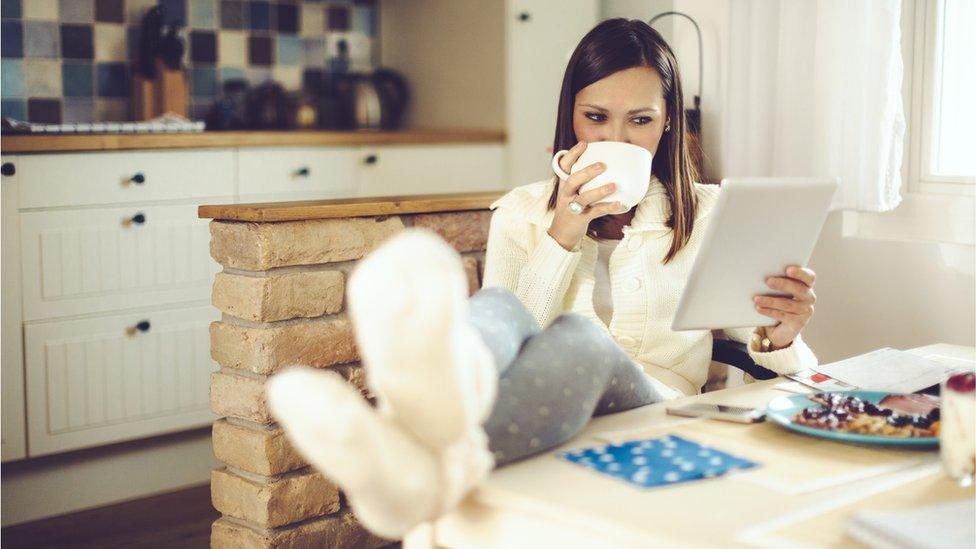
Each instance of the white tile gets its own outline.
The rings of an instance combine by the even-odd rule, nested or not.
[[[125,18],[128,24],[141,24],[143,18],[147,10],[151,7],[156,6],[159,0],[125,0]]]
[[[94,52],[96,61],[126,61],[126,36],[125,27],[120,24],[106,24],[94,24]]]
[[[24,19],[43,20],[58,20],[59,14],[59,4],[58,0],[22,0],[22,15]]]
[[[62,76],[60,60],[46,59],[24,59],[24,68],[26,93],[28,97],[44,97],[49,98],[62,96]]]
[[[242,31],[234,31],[222,30],[218,32],[218,48],[217,57],[219,66],[231,66],[240,67],[247,66],[247,51],[246,34]]]
[[[131,116],[129,112],[130,103],[128,99],[97,99],[95,102],[95,120],[102,122],[114,122],[131,120]]]
[[[318,3],[301,3],[301,35],[306,36],[322,36],[325,32],[325,5]]]
[[[275,65],[272,71],[273,78],[277,81],[288,91],[293,91],[301,89],[302,77],[302,67],[298,66],[287,66]]]

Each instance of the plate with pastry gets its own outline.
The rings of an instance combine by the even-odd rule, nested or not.
[[[938,397],[922,394],[896,394],[872,391],[837,391],[778,397],[767,405],[767,418],[789,429],[813,436],[845,442],[869,444],[928,447],[937,446],[940,423],[940,402]]]

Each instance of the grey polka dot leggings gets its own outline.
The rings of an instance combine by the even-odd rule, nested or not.
[[[515,295],[502,288],[483,288],[469,299],[472,322],[493,354],[499,371],[498,396],[492,412],[484,426],[498,467],[558,446],[580,431],[593,416],[623,411],[662,400],[641,369],[604,331],[583,316],[571,313],[562,314],[543,331]]]

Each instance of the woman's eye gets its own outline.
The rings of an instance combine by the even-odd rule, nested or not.
[[[589,119],[594,121],[601,122],[605,119],[605,115],[597,113],[587,113],[585,116]]]
[[[638,117],[634,119],[637,124],[640,125],[644,125],[648,124],[652,122],[652,118],[645,116],[641,117]]]

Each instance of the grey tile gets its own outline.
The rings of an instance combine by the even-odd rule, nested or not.
[[[94,0],[60,0],[60,22],[65,23],[93,23],[94,19]]]
[[[59,56],[60,48],[60,39],[59,41],[60,29],[58,23],[46,21],[26,21],[24,32],[24,57],[55,58]]]
[[[95,121],[95,108],[93,99],[89,98],[65,98],[63,106],[63,119],[64,123],[86,123]]]

